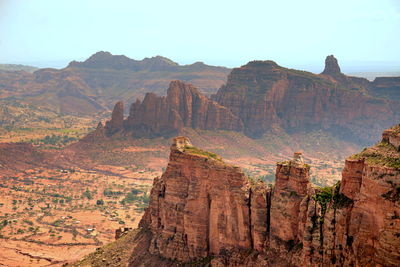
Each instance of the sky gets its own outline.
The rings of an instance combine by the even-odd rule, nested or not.
[[[325,57],[334,54],[345,71],[400,71],[400,0],[245,0],[195,0],[112,0],[0,0],[0,63],[13,63],[33,65],[41,67],[64,67],[72,60],[84,60],[97,51],[108,51],[114,54],[122,54],[135,59],[160,55],[167,57],[181,64],[188,64],[199,61],[209,64],[236,67],[253,60],[273,60],[282,66],[318,72],[322,71]]]

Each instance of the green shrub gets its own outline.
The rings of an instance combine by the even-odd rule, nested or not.
[[[192,146],[185,146],[184,151],[185,152],[191,154],[203,156],[207,158],[210,158],[215,160],[222,161],[221,157],[218,155],[214,153],[199,149],[199,148]]]

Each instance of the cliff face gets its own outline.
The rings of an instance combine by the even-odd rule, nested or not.
[[[308,200],[308,212],[312,212],[305,229],[306,240],[312,240],[304,243],[303,259],[305,264],[319,264],[339,266],[398,266],[400,262],[400,197],[400,156],[396,143],[392,143],[386,139],[387,134],[384,135],[381,143],[347,159],[343,173],[341,185],[333,188],[330,194],[323,192],[317,193],[316,201]],[[390,131],[393,132],[399,131],[399,127]]]
[[[170,161],[166,170],[160,179],[155,180],[151,195],[151,203],[141,222],[141,226],[149,227],[153,235],[150,247],[150,253],[158,253],[166,258],[187,261],[206,257],[210,255],[217,255],[235,249],[249,249],[255,246],[262,246],[265,238],[259,236],[258,223],[265,224],[265,220],[258,221],[257,211],[252,213],[251,204],[258,200],[250,201],[251,187],[249,180],[239,169],[226,164],[215,155],[194,148],[185,137],[174,138],[174,143],[171,148]],[[265,205],[265,199],[261,197],[261,202]],[[261,214],[264,218],[267,214]]]
[[[123,118],[123,107],[121,102],[117,103],[114,109],[111,121],[106,124],[106,128],[109,134],[113,134],[119,130],[123,130],[127,133],[131,133],[136,137],[170,136],[178,134],[183,127],[189,127],[195,129],[200,129],[213,130],[217,129],[241,131],[243,127],[242,123],[239,118],[232,114],[228,109],[209,99],[203,95],[193,86],[179,81],[173,81],[170,84],[166,97],[159,97],[152,93],[147,93],[143,101],[138,100],[131,105],[128,118],[122,122]]]
[[[270,223],[271,247],[277,247],[288,242],[298,243],[302,238],[302,231],[301,227],[304,222],[300,212],[300,206],[302,201],[307,195],[311,186],[309,172],[310,167],[304,163],[301,157],[301,154],[295,154],[294,160],[277,164],[276,176],[276,180],[271,199],[270,217],[271,217]]]
[[[167,169],[161,178],[154,181],[150,204],[140,224],[152,234],[149,243],[149,255],[160,255],[164,258],[181,262],[195,262],[202,259],[207,259],[217,266],[388,266],[398,266],[400,262],[400,159],[399,145],[400,127],[385,131],[381,143],[347,159],[341,183],[329,188],[315,188],[311,186],[309,178],[309,166],[304,163],[300,153],[295,153],[294,160],[277,164],[275,187],[271,189],[261,182],[252,182],[236,167],[226,165],[217,156],[193,147],[186,138],[181,137],[174,140]],[[254,251],[249,255],[248,250]]]
[[[186,137],[176,137],[171,147],[170,160],[163,176],[155,179],[150,197],[150,203],[140,223],[140,227],[132,241],[130,266],[216,266],[400,266],[400,125],[384,132],[380,143],[348,158],[343,171],[342,181],[331,187],[320,188],[311,186],[309,175],[309,165],[305,164],[300,153],[295,153],[293,160],[277,164],[275,184],[272,188],[246,177],[239,168],[227,164],[217,155],[192,146]],[[107,255],[97,251],[91,258],[101,262],[107,261]]]
[[[378,77],[372,82],[373,86],[373,87],[370,88],[370,93],[373,95],[381,97],[385,97],[389,99],[399,99],[400,97],[400,77]]]
[[[400,99],[396,98],[396,77],[382,80],[377,79],[373,84],[366,79],[346,76],[341,72],[336,58],[328,55],[324,71],[319,75],[307,72],[284,68],[271,61],[253,61],[242,67],[234,69],[228,77],[227,83],[210,99],[203,95],[193,86],[177,81],[171,82],[166,97],[160,97],[152,93],[147,93],[142,102],[138,100],[130,106],[129,116],[123,125],[124,130],[133,132],[133,136],[140,137],[171,136],[179,134],[180,130],[184,127],[196,129],[243,131],[247,136],[258,138],[269,132],[284,132],[290,134],[298,132],[305,133],[321,130],[327,134],[331,134],[342,140],[349,141],[358,145],[365,145],[371,143],[378,138],[382,130],[392,125],[400,119]],[[381,94],[375,93],[381,87]],[[109,131],[110,135],[116,131]]]
[[[390,100],[367,95],[369,90],[373,87],[369,81],[365,79],[346,76],[342,74],[335,58],[331,56],[327,58],[324,72],[319,75],[280,67],[274,61],[253,61],[240,68],[233,69],[228,78],[227,84],[222,87],[214,97],[218,103],[228,108],[243,121],[245,132],[250,136],[257,137],[273,128],[279,127],[288,132],[305,131],[320,129],[331,132],[340,137],[361,143],[370,143],[377,139],[381,131],[398,121],[400,117],[399,101],[394,99]]]

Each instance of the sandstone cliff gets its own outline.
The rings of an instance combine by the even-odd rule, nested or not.
[[[245,132],[249,136],[258,137],[274,128],[280,128],[287,132],[305,132],[318,129],[330,132],[342,138],[363,144],[370,144],[377,139],[381,131],[400,120],[400,108],[399,99],[394,98],[390,100],[369,95],[369,91],[373,90],[374,85],[365,79],[345,76],[341,71],[337,61],[332,55],[326,58],[326,69],[319,75],[307,72],[284,68],[271,61],[253,61],[239,68],[232,69],[227,82],[214,97],[218,103],[228,108],[243,121]]]
[[[191,85],[177,81],[171,82],[166,97],[158,96],[153,93],[147,93],[142,101],[136,100],[129,109],[129,117],[123,122],[125,133],[131,132],[134,137],[149,137],[178,135],[184,127],[195,129],[239,131],[255,139],[272,132],[280,132],[287,134],[321,131],[341,140],[360,145],[369,145],[378,138],[382,130],[392,125],[400,119],[400,101],[397,97],[397,78],[378,78],[372,83],[365,79],[346,76],[341,71],[336,58],[328,55],[324,71],[319,75],[307,72],[284,68],[271,61],[253,61],[232,71],[226,84],[220,88],[218,92],[209,99]],[[109,135],[119,131],[110,129],[111,125],[106,125]],[[88,64],[94,68],[103,68],[96,65],[92,66],[91,59]]]
[[[202,94],[194,86],[178,81],[172,81],[168,89],[166,97],[156,95],[152,93],[147,93],[142,103],[139,99],[131,105],[128,118],[123,121],[123,106],[122,102],[118,102],[115,106],[111,120],[106,125],[106,131],[109,136],[119,131],[124,131],[125,134],[137,137],[171,136],[176,135],[185,127],[196,129],[214,130],[219,129],[240,131],[244,128],[240,119],[231,113],[228,109],[209,99]]]
[[[205,152],[189,152],[200,151],[190,145],[186,139],[177,139],[171,149],[170,163],[164,175],[155,181],[150,206],[140,225],[148,229],[152,234],[150,253],[159,254],[167,258],[186,262],[212,256],[211,264],[229,266],[322,266],[397,266],[400,262],[400,200],[399,196],[400,180],[400,126],[384,132],[381,143],[347,159],[343,174],[342,182],[331,188],[312,188],[309,179],[309,166],[304,163],[300,154],[296,153],[294,160],[277,164],[276,183],[272,190],[261,184],[252,182],[241,173],[237,168],[225,165],[219,158],[212,158]],[[254,250],[252,256],[247,256],[243,249]]]
[[[206,257],[210,255],[215,255],[238,248],[247,249],[253,247],[250,228],[251,224],[250,216],[251,208],[249,200],[250,186],[249,180],[239,169],[226,164],[216,156],[210,153],[202,151],[194,147],[183,137],[174,138],[174,143],[171,148],[170,161],[164,175],[159,179],[155,180],[151,195],[151,204],[142,220],[141,226],[148,227],[153,234],[150,249],[150,253],[158,253],[167,258],[187,261]]]
[[[239,168],[225,163],[218,155],[195,148],[186,137],[176,137],[171,147],[170,160],[166,170],[160,178],[156,178],[152,189],[150,203],[131,242],[129,266],[210,266],[276,266],[400,266],[400,125],[383,132],[381,143],[348,158],[345,164],[342,181],[332,187],[318,188],[311,185],[309,178],[309,166],[305,164],[300,153],[295,153],[293,160],[277,164],[275,185],[271,188],[260,181],[255,181],[245,176]],[[107,254],[99,251],[89,257],[85,262],[90,261],[95,267],[108,261]],[[102,258],[101,264],[93,264]]]

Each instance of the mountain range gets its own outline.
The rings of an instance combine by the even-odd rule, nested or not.
[[[90,115],[109,110],[118,99],[125,99],[129,101],[142,96],[147,92],[153,92],[165,95],[165,89],[170,81],[178,79],[195,84],[205,93],[210,94],[215,92],[225,81],[230,69],[222,67],[210,66],[200,62],[182,66],[166,58],[158,56],[141,60],[134,60],[124,56],[118,56],[105,52],[98,52],[83,62],[72,61],[65,69],[40,69],[31,73],[23,71],[8,71],[0,72],[0,100],[11,98],[21,102],[50,109],[61,114],[80,115]]]
[[[272,61],[253,61],[239,68],[234,68],[228,77],[227,83],[220,88],[217,93],[208,98],[192,85],[177,81],[171,82],[167,91],[167,96],[158,96],[153,93],[147,93],[142,101],[138,99],[130,106],[128,117],[124,120],[124,110],[122,101],[116,104],[111,119],[104,128],[100,127],[98,131],[104,131],[104,135],[110,136],[116,133],[138,137],[176,136],[185,128],[204,130],[224,130],[242,132],[252,138],[259,138],[270,131],[283,132],[290,134],[298,132],[311,132],[317,130],[327,132],[341,139],[362,145],[370,144],[379,136],[381,131],[400,120],[400,79],[396,77],[386,77],[378,78],[371,82],[364,78],[350,77],[341,73],[337,59],[329,55],[325,62],[325,68],[321,75],[282,67]]]

